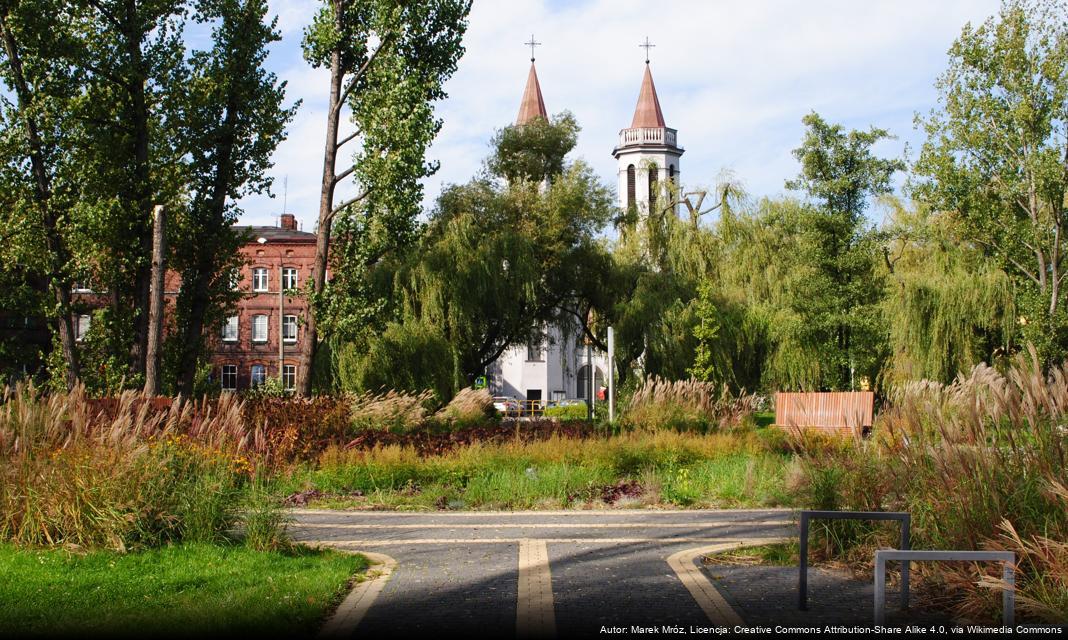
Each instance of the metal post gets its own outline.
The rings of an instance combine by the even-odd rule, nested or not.
[[[874,625],[883,625],[885,618],[885,575],[886,571],[885,558],[877,551],[875,555],[874,596]]]
[[[799,583],[799,610],[807,610],[807,579],[808,557],[809,522],[809,514],[802,512],[800,522],[800,541],[799,552],[800,560]]]
[[[280,328],[278,336],[278,380],[284,384],[284,331],[285,322],[284,309],[284,283],[283,274],[284,268],[282,262],[283,258],[280,255],[279,276],[279,292],[278,305],[280,322],[279,326]]]
[[[906,559],[902,560],[901,573],[901,607],[902,611],[908,610],[909,604],[909,583],[910,561]],[[911,517],[910,515],[901,521],[901,531],[899,548],[906,551],[911,549],[910,544],[910,523]]]
[[[1014,567],[1012,562],[1005,562],[1003,570],[1003,579],[1006,585],[1003,589],[1003,625],[1011,627],[1014,623],[1015,578],[1014,575]]]
[[[614,424],[614,409],[615,405],[614,380],[614,331],[613,327],[608,327],[607,332],[608,362],[608,408],[609,422]]]
[[[592,422],[593,418],[593,401],[592,397],[593,391],[593,387],[594,369],[592,361],[592,346],[587,339],[586,345],[587,365],[588,372],[587,387],[587,399],[588,421]]]

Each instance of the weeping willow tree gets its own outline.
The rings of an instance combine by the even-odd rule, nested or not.
[[[731,174],[723,174],[714,189],[699,189],[683,192],[672,182],[665,180],[658,201],[664,204],[649,211],[626,210],[615,220],[618,236],[612,247],[612,279],[604,285],[604,304],[598,308],[601,331],[610,324],[615,328],[617,375],[622,382],[648,375],[656,375],[670,379],[684,378],[693,364],[697,346],[694,328],[698,323],[697,307],[698,287],[713,272],[720,252],[719,241],[703,216],[730,210],[745,201],[745,192]]]
[[[891,357],[883,375],[886,384],[923,378],[947,382],[981,362],[991,363],[1004,355],[1012,343],[1017,324],[1012,282],[1008,274],[972,244],[962,241],[957,232],[957,222],[948,214],[932,214],[925,210],[909,211],[894,201],[893,219],[887,231],[890,239],[884,254],[888,277],[883,309],[888,325]]]
[[[830,287],[811,259],[804,230],[810,209],[796,200],[765,200],[760,201],[754,213],[726,211],[713,230],[720,243],[714,269],[702,286],[697,304],[699,324],[694,331],[699,343],[692,374],[704,380],[726,383],[736,388],[758,389],[819,388],[824,360],[815,326],[807,316],[830,305],[826,299]]]
[[[379,298],[390,299],[394,314],[389,325],[363,348],[350,350],[353,361],[338,366],[346,385],[359,389],[374,384],[438,389],[444,397],[443,367],[450,377],[452,389],[467,385],[510,346],[541,341],[549,325],[589,330],[588,315],[600,283],[609,278],[607,257],[596,238],[614,212],[611,194],[584,161],[567,162],[565,156],[575,145],[578,127],[571,115],[564,113],[550,121],[540,118],[529,124],[500,131],[493,141],[493,151],[481,173],[466,183],[445,188],[411,252],[388,270],[388,279],[376,283]]]

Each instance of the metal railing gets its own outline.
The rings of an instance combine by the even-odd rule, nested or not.
[[[910,514],[903,512],[822,511],[814,510],[804,510],[800,512],[799,586],[799,610],[807,610],[808,558],[808,543],[810,519],[835,520],[897,521],[901,522],[900,545],[902,551],[910,550],[910,531],[911,519]],[[901,570],[901,609],[907,609],[909,600],[909,562],[904,558]]]
[[[1005,584],[1002,590],[1003,602],[1002,623],[1007,626],[1014,625],[1015,575],[1015,553],[1006,551],[945,551],[877,550],[875,554],[874,597],[874,625],[882,625],[885,618],[885,585],[887,561],[901,561],[906,570],[910,561],[999,561],[1003,563],[1003,580]]]

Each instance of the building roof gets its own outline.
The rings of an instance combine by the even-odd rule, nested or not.
[[[631,126],[631,128],[662,128],[666,127],[648,62],[647,64]]]
[[[233,226],[234,231],[239,234],[246,234],[249,243],[255,243],[260,237],[264,238],[269,242],[293,242],[297,243],[314,242],[316,238],[316,234],[308,232],[293,230],[289,230],[276,226]]]
[[[523,125],[528,123],[538,116],[548,119],[547,113],[543,99],[533,59],[532,61],[525,89],[521,102],[519,113],[516,120],[516,125]]]

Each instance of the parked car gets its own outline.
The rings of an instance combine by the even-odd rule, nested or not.
[[[519,402],[515,398],[503,397],[493,397],[492,399],[493,405],[496,410],[504,415],[518,415],[521,407]]]

